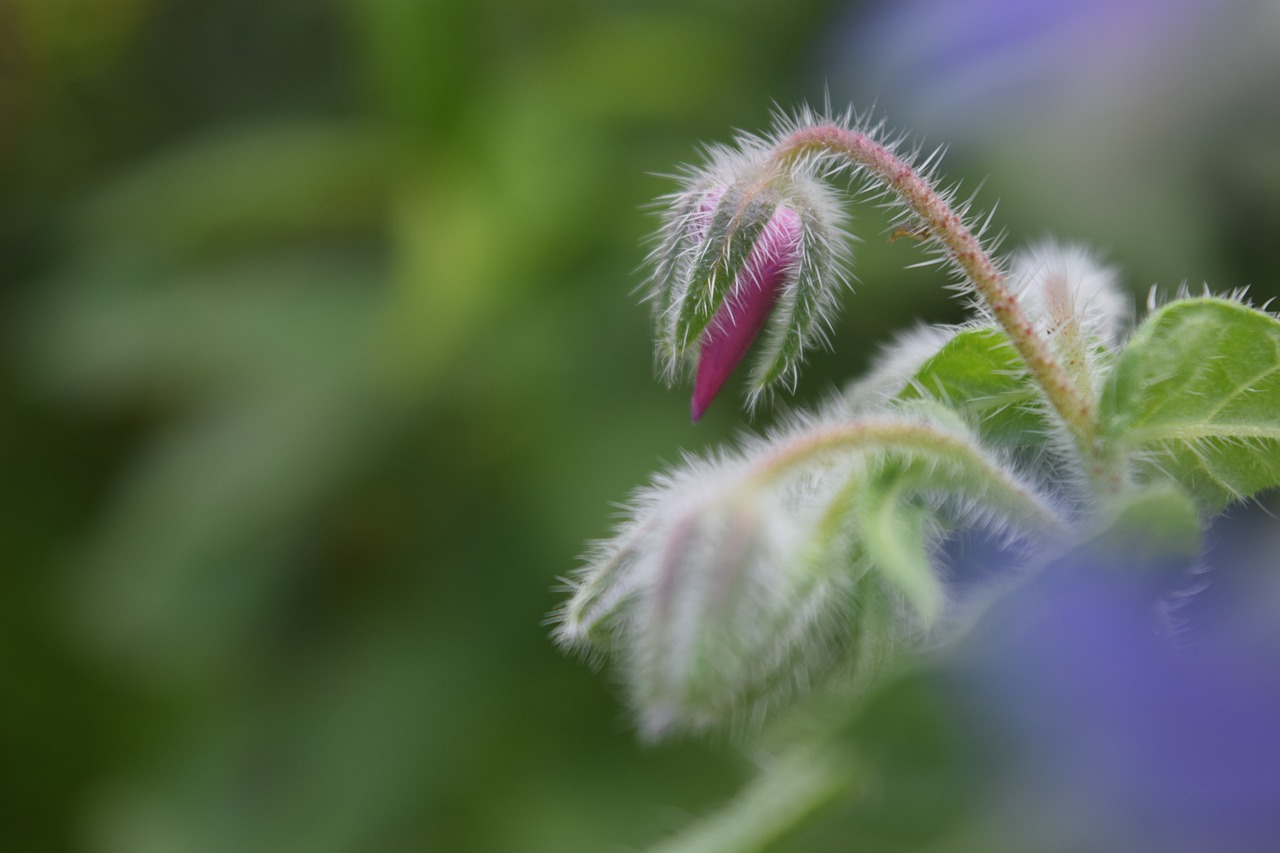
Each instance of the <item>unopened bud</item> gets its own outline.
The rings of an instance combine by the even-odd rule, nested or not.
[[[592,653],[613,653],[622,665],[630,699],[642,732],[651,739],[679,730],[697,730],[726,725],[767,708],[832,664],[851,634],[851,615],[846,608],[854,584],[848,547],[815,536],[816,515],[792,506],[797,494],[785,488],[764,487],[755,475],[760,459],[752,457],[725,458],[714,464],[693,462],[665,477],[638,498],[635,519],[594,552],[572,585],[573,595],[557,615],[556,637],[564,646]],[[859,630],[879,621],[879,613],[862,618]]]
[[[800,218],[790,207],[779,206],[753,246],[728,295],[717,311],[701,341],[691,411],[694,422],[700,418],[763,328],[786,285],[794,280],[799,268],[803,228]]]
[[[1013,259],[1010,281],[1024,310],[1045,334],[1052,336],[1062,329],[1075,324],[1104,343],[1114,345],[1119,341],[1120,331],[1131,312],[1129,301],[1118,285],[1116,272],[1100,263],[1087,249],[1075,245],[1062,246],[1046,241],[1021,252]]]
[[[697,421],[758,338],[762,338],[750,381],[752,402],[777,382],[791,382],[805,349],[823,336],[844,281],[842,216],[829,185],[808,173],[805,163],[779,164],[763,156],[764,151],[745,144],[741,150],[719,149],[709,167],[691,176],[686,189],[671,198],[660,244],[653,254],[652,299],[655,305],[659,355],[669,379],[696,363],[691,416]]]

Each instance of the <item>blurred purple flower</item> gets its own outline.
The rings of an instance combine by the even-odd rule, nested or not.
[[[1175,636],[1149,588],[1121,581],[1119,574],[1076,567],[1044,579],[1011,605],[1009,617],[980,639],[976,680],[984,699],[978,715],[1010,750],[1012,791],[1036,804],[1052,803],[1055,825],[1074,825],[1079,835],[1071,849],[1227,853],[1280,850],[1280,646],[1274,633],[1242,639],[1227,622],[1202,626],[1194,638]]]
[[[1184,69],[1188,52],[1197,53],[1197,43],[1219,42],[1223,34],[1251,15],[1252,0],[1223,0],[1214,4],[1192,0],[973,0],[939,3],[922,0],[894,0],[855,7],[832,45],[835,78],[868,80],[877,95],[906,110],[913,120],[922,115],[945,121],[947,135],[956,138],[955,125],[983,124],[991,119],[1057,113],[1078,109],[1083,102],[1128,97],[1133,91],[1158,85],[1171,71]],[[1224,71],[1220,64],[1200,70],[1202,77]]]
[[[945,139],[963,157],[976,157],[975,168],[999,175],[988,188],[1025,217],[1055,222],[1054,231],[1085,242],[1113,242],[1113,234],[1126,234],[1125,255],[1153,281],[1218,279],[1214,238],[1223,181],[1256,188],[1259,167],[1251,152],[1273,150],[1280,112],[1268,108],[1280,83],[1280,4],[1272,0],[1083,0],[1074,3],[1049,0],[877,0],[851,4],[826,38],[820,70],[837,101],[874,102],[898,124],[915,128],[925,139]],[[999,170],[989,166],[989,157],[1002,160]]]

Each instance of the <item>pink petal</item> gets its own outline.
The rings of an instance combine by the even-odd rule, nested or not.
[[[734,284],[703,336],[695,380],[691,411],[693,421],[698,421],[759,334],[777,302],[797,259],[803,232],[800,217],[789,207],[779,207],[766,225],[735,279]]]

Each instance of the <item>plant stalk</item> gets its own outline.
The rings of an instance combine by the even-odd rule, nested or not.
[[[940,242],[953,262],[960,268],[1011,341],[1053,410],[1071,431],[1095,478],[1103,474],[1100,467],[1097,412],[1093,402],[1085,397],[1024,312],[1006,282],[1005,276],[958,214],[935,188],[908,164],[867,134],[831,124],[802,128],[785,139],[772,154],[779,166],[810,154],[835,156],[863,169],[888,187],[919,217],[930,236]]]

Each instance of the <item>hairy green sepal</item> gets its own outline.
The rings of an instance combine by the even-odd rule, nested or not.
[[[707,241],[694,260],[689,275],[689,285],[683,296],[674,330],[673,350],[681,355],[701,337],[732,288],[737,274],[745,265],[751,251],[778,206],[772,194],[758,192],[749,194],[736,190],[728,191],[714,212]]]

